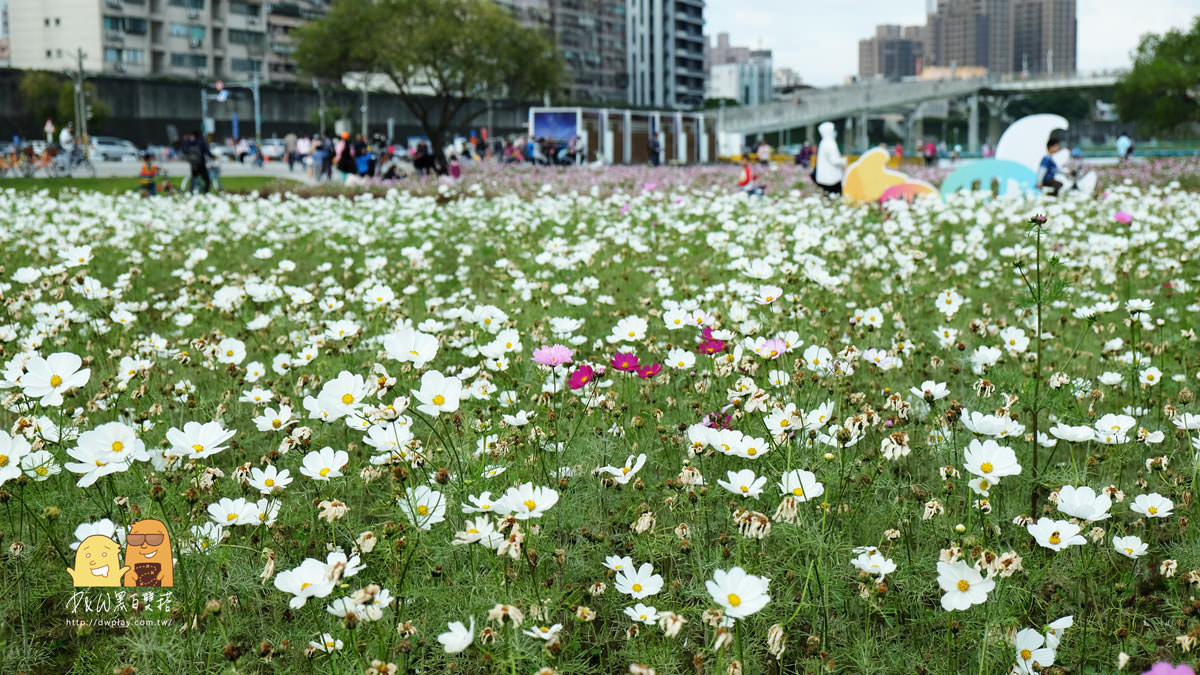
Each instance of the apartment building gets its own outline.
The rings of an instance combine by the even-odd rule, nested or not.
[[[256,74],[265,81],[295,80],[295,68],[291,58],[294,46],[290,33],[304,21],[321,15],[329,3],[325,1],[267,3],[253,0],[17,0],[8,0],[13,68],[61,70],[75,67],[77,50],[83,50],[83,65],[86,71],[139,76],[168,76],[204,79],[250,79]]]
[[[629,74],[628,100],[630,104],[675,109],[684,109],[702,106],[706,91],[704,20],[704,0],[627,0],[626,15],[627,70]]]

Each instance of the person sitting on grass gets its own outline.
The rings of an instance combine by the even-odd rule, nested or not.
[[[159,167],[153,163],[153,155],[148,152],[143,155],[143,162],[139,174],[139,183],[144,197],[155,196],[157,193],[156,179],[159,173]]]
[[[742,176],[738,183],[740,190],[750,195],[763,195],[764,191],[763,186],[755,182],[759,176],[753,171],[752,164],[754,158],[749,152],[742,155]]]
[[[1062,182],[1056,179],[1058,168],[1057,164],[1052,156],[1059,151],[1061,147],[1060,141],[1056,137],[1051,137],[1047,143],[1047,153],[1042,159],[1039,166],[1039,175],[1038,188],[1050,188],[1050,195],[1058,197],[1060,189],[1064,186]]]

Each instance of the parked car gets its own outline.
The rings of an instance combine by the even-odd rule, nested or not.
[[[279,160],[284,158],[285,148],[284,141],[279,138],[268,138],[261,142],[262,153],[264,157],[269,160]]]
[[[113,137],[101,136],[95,136],[91,138],[90,153],[92,158],[103,161],[139,161],[141,153],[137,146],[129,141]]]
[[[165,160],[174,159],[177,153],[171,146],[165,145],[151,145],[146,147],[146,152],[151,153],[156,160],[164,161]]]

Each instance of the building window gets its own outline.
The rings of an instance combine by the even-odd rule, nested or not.
[[[204,0],[169,0],[169,6],[182,7],[195,10],[202,10],[204,7]]]
[[[251,17],[258,17],[261,13],[261,5],[235,0],[231,0],[229,4],[229,13]]]
[[[206,31],[205,27],[201,25],[193,25],[178,23],[171,23],[168,28],[169,36],[187,38],[190,40],[202,41],[205,37]]]
[[[126,49],[107,47],[104,51],[104,61],[110,63],[140,64],[144,63],[145,54],[144,50],[138,49]]]
[[[260,71],[261,61],[252,59],[247,59],[233,58],[231,61],[231,68],[233,72],[248,73]]]
[[[264,42],[264,34],[256,32],[234,29],[229,29],[228,34],[228,42],[231,44],[239,44],[249,46],[261,47]]]
[[[146,35],[148,28],[148,22],[145,18],[110,16],[103,16],[103,27],[106,32],[120,33],[132,35]]]
[[[171,53],[170,58],[171,66],[180,68],[203,69],[207,67],[207,56],[202,54],[176,53]]]

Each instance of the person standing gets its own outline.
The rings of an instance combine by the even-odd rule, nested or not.
[[[349,175],[357,175],[357,163],[353,155],[353,149],[348,132],[343,132],[337,146],[335,153],[335,164],[337,168],[342,175],[342,181],[345,182]]]
[[[291,173],[298,156],[298,139],[295,133],[289,132],[284,138],[285,152],[289,170]]]
[[[661,163],[660,155],[661,149],[661,144],[657,131],[651,134],[648,145],[649,157],[652,166],[658,167]]]
[[[845,160],[841,154],[836,141],[836,128],[832,122],[827,121],[822,123],[817,127],[821,138],[817,152],[815,182],[827,194],[842,194],[842,176],[845,165]]]
[[[761,166],[768,166],[770,162],[772,152],[772,148],[768,145],[764,139],[760,139],[756,148],[756,155]]]
[[[68,152],[72,150],[74,145],[73,124],[72,122],[68,122],[61,131],[59,135],[59,144],[64,152]]]
[[[1116,142],[1116,150],[1119,162],[1124,162],[1130,159],[1133,149],[1133,144],[1132,140],[1127,133],[1122,132]]]
[[[936,146],[932,140],[928,140],[924,147],[924,157],[926,166],[932,166],[936,164],[937,152]]]
[[[201,185],[200,192],[206,194],[211,190],[211,183],[206,160],[213,157],[207,143],[199,131],[194,131],[187,135],[183,147],[183,154],[189,164],[190,172],[191,190],[195,191],[197,185]]]
[[[46,135],[46,140],[47,144],[52,144],[54,141],[54,136],[56,128],[51,118],[47,118],[44,127],[44,131]]]
[[[1058,166],[1053,157],[1061,148],[1061,143],[1057,138],[1051,137],[1047,144],[1047,150],[1039,165],[1039,171],[1038,188],[1050,188],[1050,194],[1057,197],[1063,186],[1062,182],[1055,178],[1058,171]]]

